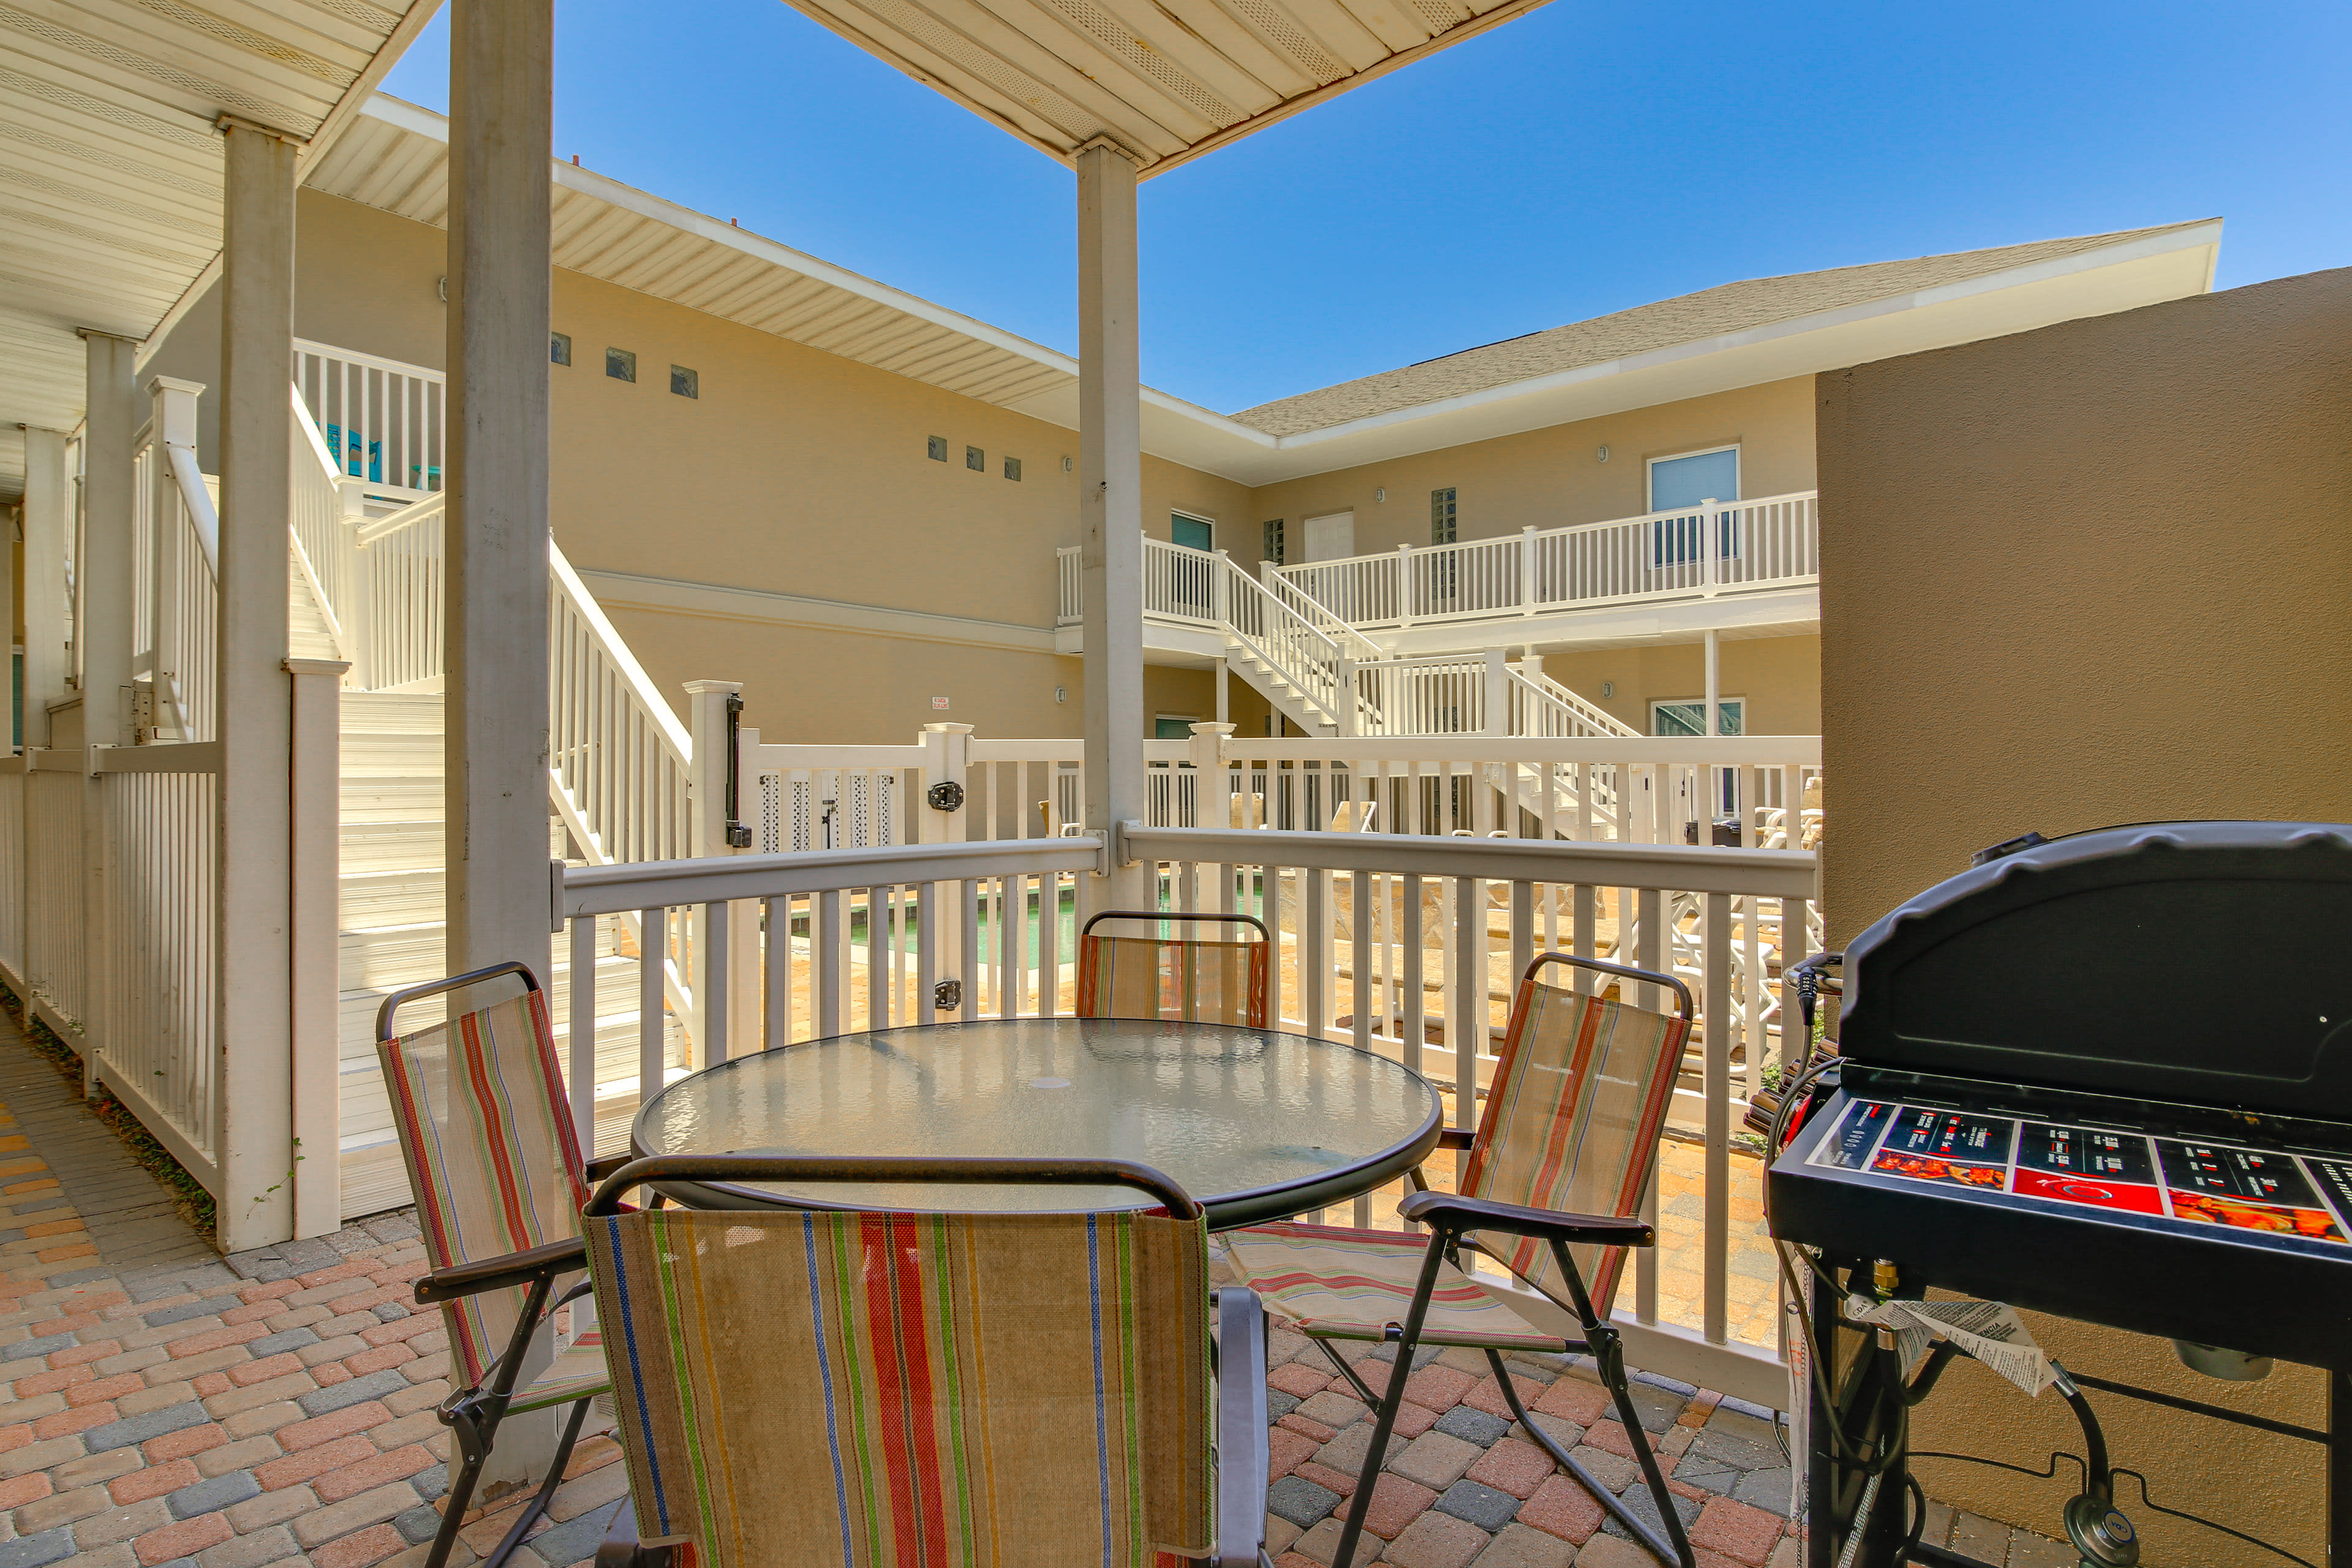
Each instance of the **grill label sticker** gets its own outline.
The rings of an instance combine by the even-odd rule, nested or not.
[[[2219,1145],[2162,1140],[2158,1146],[2175,1217],[2265,1233],[2346,1242],[2345,1230],[2324,1206],[2293,1156]]]
[[[1809,1163],[1853,1171],[1862,1171],[1867,1164],[1870,1152],[1895,1114],[1895,1107],[1884,1102],[1856,1101],[1831,1137],[1824,1140]]]
[[[2005,1184],[2014,1124],[2005,1119],[1904,1107],[1872,1167],[1875,1171],[1919,1181],[1956,1184],[1997,1191]]]
[[[2021,1125],[2017,1167],[2011,1176],[2010,1190],[2016,1194],[2158,1215],[2166,1213],[2147,1141],[2140,1135],[2028,1121]]]

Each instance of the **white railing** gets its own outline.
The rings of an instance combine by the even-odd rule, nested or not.
[[[358,588],[359,553],[354,531],[358,496],[346,497],[345,482],[316,425],[307,415],[297,388],[290,414],[293,434],[289,461],[289,526],[295,563],[310,592],[341,658],[355,662],[360,637],[354,621],[363,602]]]
[[[1658,1269],[1645,1256],[1621,1310],[1640,1364],[1708,1385],[1768,1396],[1780,1373],[1775,1347],[1729,1331],[1733,1125],[1778,1050],[1769,975],[1806,951],[1808,922],[1796,914],[1813,897],[1815,858],[1806,853],[1220,828],[1130,826],[1124,852],[1155,868],[1161,907],[1258,913],[1278,933],[1272,1008],[1281,1028],[1351,1042],[1402,1061],[1451,1091],[1459,1124],[1475,1120],[1476,1089],[1491,1079],[1511,982],[1538,951],[1562,951],[1664,968],[1678,931],[1696,952],[1700,1023],[1675,1097],[1672,1125],[1704,1145],[1702,1288],[1694,1310],[1662,1300]],[[570,922],[572,975],[587,975],[598,940],[598,920],[627,911],[650,930],[693,910],[716,929],[731,917],[755,927],[755,941],[713,943],[722,969],[707,982],[758,1015],[732,1033],[739,1050],[921,1021],[1069,1015],[1074,1005],[1075,931],[1088,911],[1101,841],[1094,836],[931,843],[701,859],[569,871],[557,907]],[[610,1103],[615,1085],[597,1083],[593,982],[579,980],[569,1002],[572,1101],[584,1134],[616,1122]],[[648,966],[639,991],[644,1051],[635,1091],[651,1095],[668,1076],[658,1050],[662,1002],[658,976]],[[724,962],[746,963],[755,984],[730,987]],[[1356,1200],[1356,1223],[1396,1223]]]
[[[218,521],[212,484],[199,471],[194,449],[195,416],[194,394],[176,389],[159,394],[153,416],[141,432],[134,454],[133,570],[134,678],[144,686],[151,707],[142,722],[142,740],[202,740],[215,737]]]
[[[1401,628],[1428,621],[1480,620],[1635,601],[1709,596],[1731,589],[1801,585],[1818,580],[1817,492],[1805,491],[1747,501],[1705,502],[1696,508],[1557,529],[1526,528],[1517,535],[1270,568],[1268,576],[1278,577],[1359,629]]]
[[[102,755],[110,770],[98,775],[107,845],[102,924],[106,954],[97,1013],[82,1043],[94,1072],[208,1186],[216,1190],[223,1111],[215,1005],[217,879],[217,743],[136,747]]]
[[[90,1013],[89,984],[89,932],[84,921],[89,879],[83,835],[85,784],[79,752],[55,752],[35,749],[14,762],[24,771],[24,963],[18,973],[27,1008],[66,1037],[79,1030]]]
[[[444,487],[446,454],[446,377],[442,373],[326,344],[296,340],[292,379],[299,397],[319,432],[331,468],[341,475],[364,480],[372,491],[397,498],[440,491]]]
[[[382,517],[352,525],[350,539],[359,556],[349,619],[353,631],[354,683],[362,689],[390,691],[436,689],[446,670],[443,609],[446,582],[444,550],[446,497],[435,494]]]
[[[667,859],[690,854],[688,790],[692,752],[690,738],[558,547],[551,542],[550,661],[549,711],[551,790],[565,824],[593,863]]]
[[[1637,737],[1642,733],[1539,670],[1530,673],[1525,665],[1513,667],[1508,690],[1512,710],[1507,727],[1513,734],[1549,738]]]

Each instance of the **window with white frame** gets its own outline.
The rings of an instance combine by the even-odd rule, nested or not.
[[[1739,446],[1730,446],[1654,459],[1649,462],[1650,511],[1662,514],[1653,523],[1653,566],[1661,569],[1702,562],[1712,532],[1716,553],[1727,558],[1738,554],[1737,511],[1731,508],[1711,509],[1705,503],[1736,501],[1739,495]]]

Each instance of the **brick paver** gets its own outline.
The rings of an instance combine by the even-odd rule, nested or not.
[[[40,1129],[28,1135],[10,1107],[50,1069],[0,1021],[0,1228],[23,1239],[0,1242],[0,1563],[28,1568],[82,1556],[105,1568],[362,1568],[417,1562],[438,1522],[450,1437],[432,1410],[447,1390],[447,1346],[438,1312],[415,1308],[411,1286],[425,1267],[415,1221],[400,1215],[226,1261],[154,1236],[151,1216],[125,1257],[73,1207],[42,1153],[66,1114],[46,1100]],[[1605,1531],[1603,1511],[1514,1425],[1482,1354],[1425,1351],[1416,1357],[1358,1560],[1432,1568],[1645,1568],[1647,1556]],[[1798,1555],[1786,1521],[1788,1461],[1767,1411],[1664,1380],[1644,1381],[1636,1399],[1709,1568],[1790,1568]],[[1371,1414],[1316,1347],[1279,1329],[1270,1335],[1268,1547],[1283,1568],[1326,1568],[1368,1447]],[[1508,1368],[1534,1421],[1643,1515],[1653,1511],[1613,1409],[1582,1362],[1520,1354]],[[625,1468],[609,1436],[583,1440],[545,1520],[516,1559],[517,1568],[574,1568],[588,1562],[626,1489]],[[503,1536],[528,1494],[516,1491],[468,1518],[461,1539],[481,1551]],[[1355,1344],[1344,1352],[1376,1390],[1386,1389],[1393,1352]],[[1938,1510],[1939,1530],[2004,1530]]]

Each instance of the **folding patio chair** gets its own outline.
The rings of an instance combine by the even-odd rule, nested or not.
[[[529,1383],[520,1377],[529,1345],[557,1308],[588,1293],[584,1282],[551,1301],[558,1278],[585,1268],[578,1222],[589,1179],[621,1164],[624,1155],[591,1167],[583,1163],[566,1100],[543,994],[535,974],[522,963],[509,963],[391,994],[377,1013],[377,1048],[432,1271],[416,1283],[417,1300],[442,1305],[457,1386],[436,1411],[454,1434],[461,1461],[425,1568],[443,1568],[503,1418],[511,1414],[572,1404],[571,1418],[539,1493],[485,1562],[496,1568],[519,1546],[556,1489],[593,1397],[610,1391],[601,1344],[593,1331],[578,1334]],[[473,988],[511,974],[523,987],[519,994],[399,1037],[392,1033],[396,1010],[423,998]]]
[[[1243,1568],[1262,1564],[1268,1459],[1264,1311],[1255,1293],[1236,1286],[1216,1292],[1212,1345],[1204,1211],[1167,1176],[1141,1165],[1108,1161],[669,1155],[634,1162],[603,1184],[583,1219],[616,1391],[638,1543],[601,1552],[599,1564],[633,1562],[651,1568],[885,1568],[978,1563],[1050,1568],[1152,1568],[1164,1554]],[[941,1184],[948,1203],[961,1183],[1139,1187],[1158,1205],[1087,1211],[879,1212],[781,1208],[623,1212],[618,1199],[636,1184],[668,1180]]]
[[[1107,910],[1092,915],[1079,933],[1076,1016],[1084,1017],[1157,1018],[1268,1028],[1270,936],[1263,921],[1244,913]],[[1255,929],[1258,940],[1216,941],[1150,936],[1108,937],[1094,935],[1095,925],[1112,921],[1219,922]]]
[[[1685,1532],[1631,1398],[1621,1338],[1608,1316],[1628,1247],[1653,1245],[1653,1228],[1638,1217],[1691,1020],[1690,991],[1670,976],[1553,952],[1538,956],[1523,975],[1485,1110],[1475,1134],[1449,1128],[1439,1145],[1470,1153],[1459,1194],[1427,1190],[1418,1170],[1399,1215],[1429,1228],[1428,1236],[1283,1223],[1230,1232],[1223,1237],[1232,1268],[1265,1299],[1268,1310],[1316,1342],[1376,1414],[1374,1431],[1331,1568],[1349,1568],[1419,1344],[1484,1348],[1503,1397],[1527,1433],[1651,1552],[1677,1568],[1695,1568]],[[1634,1514],[1527,1415],[1501,1355],[1511,1349],[1586,1352],[1597,1363],[1666,1530],[1666,1538]],[[1465,1247],[1486,1256],[1577,1320],[1583,1338],[1570,1341],[1533,1327],[1469,1279],[1459,1252]],[[1556,963],[1673,989],[1681,1001],[1678,1017],[1538,983],[1538,971]],[[1385,1341],[1397,1346],[1385,1394],[1377,1394],[1328,1342],[1335,1340]]]

